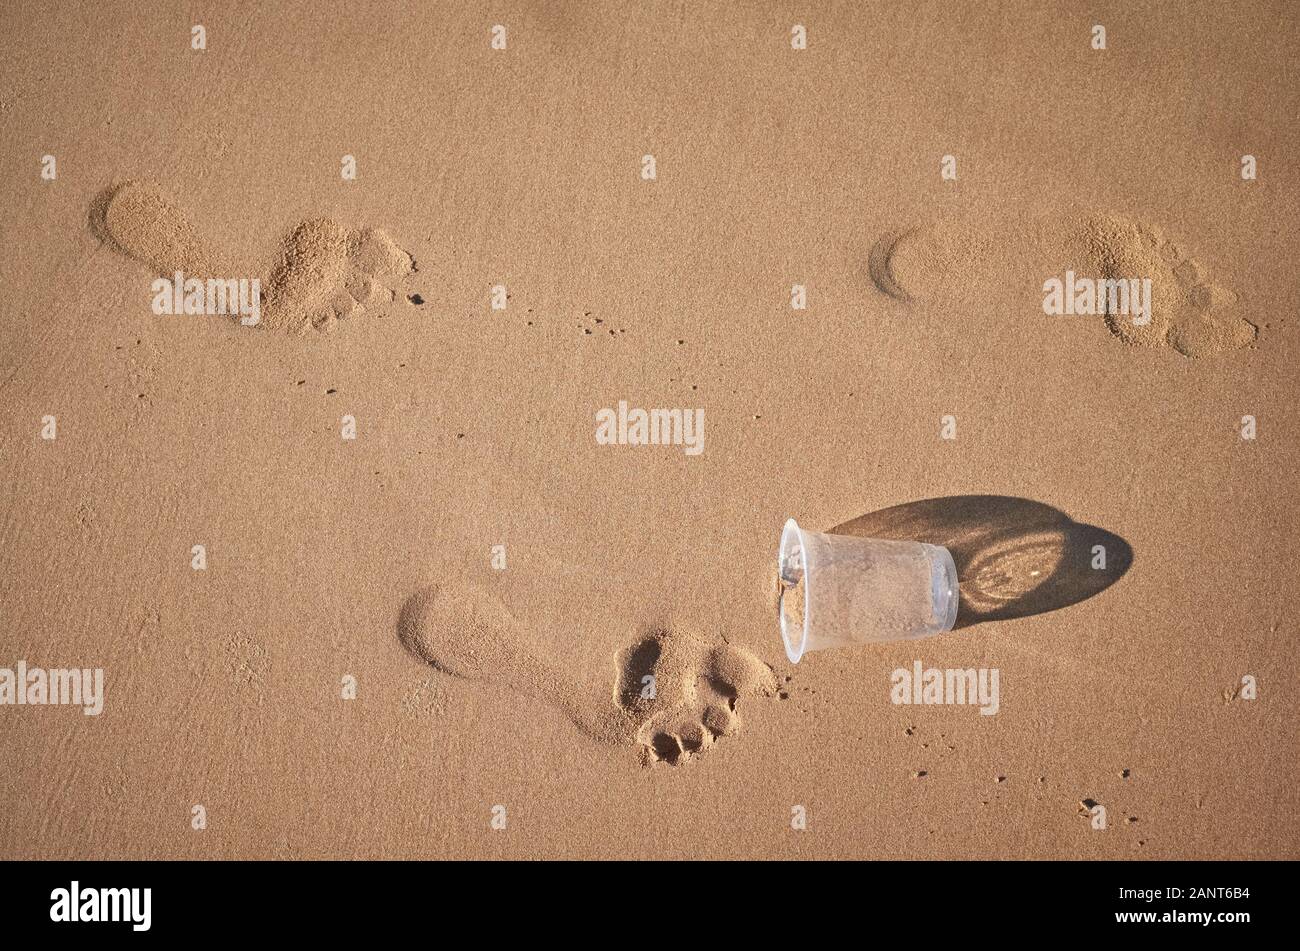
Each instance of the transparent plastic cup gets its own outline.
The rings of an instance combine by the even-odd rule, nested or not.
[[[956,567],[950,552],[941,546],[911,541],[882,540],[807,531],[790,518],[784,525],[778,559],[781,630],[786,652],[791,662],[798,663],[805,652],[891,640],[915,639],[950,631],[955,624],[960,596]]]

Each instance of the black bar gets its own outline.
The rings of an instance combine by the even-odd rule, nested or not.
[[[0,862],[0,917],[7,937],[30,933],[79,938],[115,933],[120,937],[237,937],[285,931],[296,937],[399,934],[443,922],[431,939],[452,934],[443,928],[496,926],[512,920],[571,918],[573,927],[623,917],[630,932],[677,917],[730,919],[735,927],[840,923],[862,936],[985,940],[995,936],[1134,935],[1233,941],[1262,926],[1277,929],[1288,920],[1294,863],[1249,862],[986,862],[742,863],[165,862]],[[74,881],[86,912],[119,904],[119,922],[53,921],[70,906]],[[149,889],[147,931],[143,926],[143,889]],[[141,889],[136,893],[112,892],[102,905],[103,889]]]

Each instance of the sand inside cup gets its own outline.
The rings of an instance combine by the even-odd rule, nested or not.
[[[783,578],[779,580],[780,592],[778,604],[778,613],[782,620],[783,628],[792,644],[797,644],[802,640],[805,617],[806,593],[805,576],[802,573],[794,584],[790,584]]]

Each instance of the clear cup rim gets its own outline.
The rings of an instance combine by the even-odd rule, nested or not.
[[[802,530],[794,518],[788,518],[784,525],[778,555],[778,584],[780,588],[778,605],[782,638],[785,651],[791,663],[797,664],[806,651],[808,635],[810,596],[810,580],[807,562],[807,549],[804,543]],[[802,629],[799,634],[797,647],[792,644],[791,633],[784,608],[784,598],[788,589],[784,585],[781,578],[781,570],[792,543],[797,543],[799,549],[803,554],[803,569],[804,605]]]

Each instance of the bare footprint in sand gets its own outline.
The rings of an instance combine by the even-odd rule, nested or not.
[[[1256,340],[1259,328],[1242,315],[1238,295],[1209,281],[1202,266],[1153,226],[1118,217],[1104,216],[1086,220],[1077,234],[1088,264],[1085,273],[1108,279],[1151,278],[1150,322],[1139,327],[1126,315],[1106,313],[1106,325],[1114,335],[1131,346],[1170,346],[1187,357],[1200,358],[1247,346]]]
[[[736,709],[741,696],[774,696],[777,682],[772,669],[744,649],[713,643],[681,630],[653,631],[615,655],[612,697],[585,697],[570,677],[529,650],[511,613],[493,594],[475,585],[456,588],[435,585],[417,591],[402,607],[398,634],[408,650],[443,673],[473,681],[492,682],[560,709],[584,734],[601,742],[636,746],[645,765],[661,762],[678,765],[705,751],[719,738],[735,734],[742,725]]]
[[[1109,280],[1150,278],[1151,282],[1151,319],[1146,325],[1135,325],[1130,316],[1104,312],[1105,324],[1116,337],[1132,346],[1169,346],[1187,357],[1202,358],[1250,345],[1257,339],[1258,327],[1243,316],[1238,295],[1208,280],[1202,266],[1153,226],[1106,215],[1087,218],[1063,232],[1055,223],[1041,222],[982,229],[940,224],[887,233],[870,249],[867,266],[873,284],[885,295],[903,302],[936,302],[961,295],[978,299],[998,292],[997,280],[1003,270],[1027,257],[1043,261],[1044,277],[1056,276],[1068,266],[1080,277]]]
[[[645,763],[661,761],[676,765],[708,749],[717,739],[736,734],[742,725],[736,709],[741,696],[774,696],[777,688],[775,672],[750,652],[727,644],[710,645],[698,637],[679,631],[655,631],[616,654],[614,701],[636,727],[634,737]]]
[[[970,274],[979,259],[979,244],[975,234],[942,225],[929,225],[885,234],[870,250],[868,261],[869,274],[877,289],[893,299],[905,302],[927,301],[942,296]]]
[[[263,284],[261,325],[292,332],[331,330],[336,321],[349,319],[392,302],[397,294],[391,285],[416,271],[412,257],[378,229],[352,230],[325,218],[303,222],[284,239],[276,266]],[[91,224],[96,233],[119,252],[147,265],[154,273],[169,278],[176,270],[197,278],[233,278],[241,273],[197,233],[184,210],[166,193],[152,184],[130,180],[103,193],[91,208]]]

